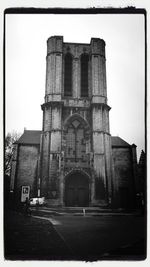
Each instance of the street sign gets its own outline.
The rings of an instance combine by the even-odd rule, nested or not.
[[[22,186],[21,195],[21,202],[25,202],[27,197],[29,199],[30,190],[30,186]]]

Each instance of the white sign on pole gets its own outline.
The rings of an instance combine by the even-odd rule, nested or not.
[[[21,195],[21,202],[25,202],[27,197],[29,199],[30,190],[30,186],[22,186]]]

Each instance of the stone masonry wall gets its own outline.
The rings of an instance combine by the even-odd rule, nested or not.
[[[37,196],[37,184],[36,177],[37,179],[37,162],[38,158],[39,148],[38,146],[28,145],[20,145],[19,150],[18,162],[17,171],[17,181],[16,185],[17,189],[16,192],[18,193],[17,197],[21,199],[21,186],[26,185],[30,186],[30,197]]]
[[[122,202],[127,202],[126,205],[128,206],[132,206],[134,201],[134,180],[133,173],[132,158],[132,154],[130,146],[125,148],[114,148],[112,149],[113,169],[114,170],[113,177],[113,184],[115,199],[114,201],[116,201],[118,206],[122,206]]]

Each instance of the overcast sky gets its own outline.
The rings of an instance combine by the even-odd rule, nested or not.
[[[69,42],[90,43],[90,38],[95,37],[104,39],[106,43],[107,92],[108,104],[112,108],[110,111],[110,131],[111,135],[118,135],[130,144],[135,143],[137,146],[138,158],[141,150],[144,149],[144,135],[145,127],[144,112],[145,82],[144,78],[145,74],[145,69],[144,52],[145,48],[144,39],[144,16],[136,14],[132,15],[118,14],[110,15],[106,14],[102,15],[55,15],[51,14],[43,15],[7,15],[6,18],[6,133],[14,130],[22,133],[25,127],[29,130],[42,130],[42,111],[40,106],[44,101],[46,69],[46,42],[49,37],[55,35],[64,35],[64,42]]]

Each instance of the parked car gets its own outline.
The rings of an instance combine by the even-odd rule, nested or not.
[[[30,206],[41,206],[46,204],[45,201],[45,197],[38,197],[36,198],[30,198]]]

